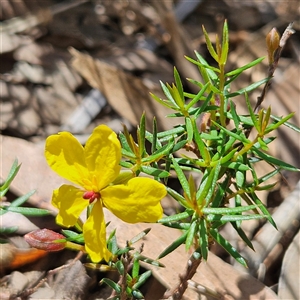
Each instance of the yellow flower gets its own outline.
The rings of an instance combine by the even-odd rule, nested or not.
[[[103,211],[103,207],[108,209],[119,218],[128,223],[147,222],[155,222],[162,217],[162,209],[160,201],[166,194],[166,189],[164,185],[150,178],[132,178],[125,184],[112,184],[119,174],[121,169],[119,164],[121,157],[121,146],[116,134],[108,127],[104,125],[96,127],[86,143],[84,148],[75,137],[68,132],[62,132],[48,137],[46,141],[45,156],[50,167],[58,174],[81,188],[70,185],[63,185],[53,192],[52,204],[59,210],[56,220],[60,224],[67,227],[74,226],[83,210],[90,205],[91,209],[89,217],[83,226],[83,231],[86,250],[94,263],[104,259],[108,261],[112,255],[106,245],[106,228]]]

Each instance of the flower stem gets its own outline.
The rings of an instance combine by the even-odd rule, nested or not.
[[[85,252],[84,246],[82,245],[77,244],[72,242],[67,241],[65,245],[65,247],[72,250]]]

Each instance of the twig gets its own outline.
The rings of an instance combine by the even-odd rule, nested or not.
[[[61,266],[49,271],[47,275],[47,276],[52,275],[56,273],[61,270],[65,269],[73,265],[83,256],[84,252],[80,251],[73,260],[69,263]]]
[[[202,257],[200,253],[196,250],[189,259],[187,264],[186,271],[184,275],[180,275],[180,282],[179,284],[172,292],[168,292],[164,295],[164,299],[173,300],[177,300],[182,299],[182,297],[188,286],[188,281],[193,278],[196,272],[198,267],[202,261]]]
[[[192,280],[188,280],[188,286],[192,289],[196,291],[197,293],[208,296],[212,297],[216,299],[223,299],[223,296],[219,293],[200,284],[199,284]]]
[[[125,300],[128,298],[126,293],[127,281],[127,274],[129,273],[133,266],[133,256],[129,253],[125,253],[123,257],[122,258],[122,262],[124,266],[124,274],[121,274],[119,280],[117,284],[120,286],[122,291],[120,296],[120,300]],[[109,298],[111,298],[115,296],[117,296],[117,292],[114,290],[113,290]],[[144,244],[142,243],[139,250],[139,253],[142,253],[143,251]],[[127,245],[129,248],[129,244],[127,240]]]
[[[84,254],[81,250],[74,259],[69,263],[61,266],[55,269],[51,270],[48,271],[45,277],[40,280],[37,284],[37,285],[32,288],[29,288],[25,290],[19,294],[10,298],[10,300],[17,299],[25,299],[32,294],[37,291],[39,287],[41,287],[44,283],[48,282],[48,280],[49,276],[54,274],[61,270],[71,266],[75,264],[83,255]]]

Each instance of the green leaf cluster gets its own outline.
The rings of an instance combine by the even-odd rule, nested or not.
[[[202,78],[202,82],[191,79],[186,79],[199,88],[198,93],[186,92],[178,71],[174,67],[174,83],[161,83],[164,98],[151,94],[154,100],[174,111],[167,117],[178,118],[178,125],[169,130],[158,132],[155,118],[153,122],[152,134],[145,129],[145,113],[141,119],[137,133],[137,143],[125,128],[120,137],[124,159],[122,166],[130,169],[137,175],[145,173],[167,184],[169,177],[175,174],[180,183],[181,191],[167,187],[168,192],[182,207],[182,212],[162,218],[159,222],[167,226],[182,230],[182,235],[158,256],[161,258],[173,251],[183,243],[187,249],[193,249],[205,259],[207,259],[209,247],[215,242],[219,244],[241,264],[246,265],[245,260],[231,244],[221,235],[220,230],[224,224],[230,223],[240,237],[249,247],[254,248],[242,228],[242,222],[253,219],[267,219],[272,225],[276,226],[270,214],[257,195],[257,191],[271,189],[276,183],[276,178],[269,184],[264,183],[279,174],[282,170],[299,171],[298,169],[268,154],[268,146],[275,138],[274,131],[283,125],[299,132],[298,128],[288,122],[293,113],[281,118],[271,115],[271,108],[254,112],[248,97],[249,93],[268,82],[271,78],[264,78],[236,91],[231,91],[231,84],[246,70],[252,68],[261,62],[264,58],[259,58],[239,68],[232,70],[226,70],[226,65],[229,47],[228,26],[225,20],[221,39],[217,36],[215,45],[210,41],[207,31],[203,28],[208,51],[217,65],[210,65],[201,54],[195,52],[195,58],[185,58],[197,67]],[[263,161],[273,167],[273,171],[259,178],[256,172],[256,164]],[[249,112],[242,116],[237,112],[235,98],[243,95]]]

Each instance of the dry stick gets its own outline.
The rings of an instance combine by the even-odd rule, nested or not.
[[[163,298],[164,299],[173,300],[177,300],[182,299],[182,297],[188,286],[188,281],[193,278],[196,272],[198,267],[202,261],[202,257],[200,253],[196,250],[191,256],[188,261],[185,274],[179,276],[180,278],[180,282],[178,286],[171,292],[166,292]]]
[[[124,266],[124,274],[120,275],[120,276],[119,280],[117,284],[120,286],[122,291],[120,296],[120,300],[125,300],[128,298],[126,293],[127,281],[127,275],[132,268],[133,266],[133,256],[128,253],[126,253],[122,259],[122,262]],[[111,298],[115,296],[117,296],[117,292],[114,290],[113,290],[109,298]],[[141,254],[143,252],[144,244],[143,242],[140,247],[139,252]],[[130,247],[128,240],[127,242],[127,247]]]
[[[274,59],[272,62],[268,62],[270,63],[268,73],[269,80],[266,83],[262,91],[261,95],[257,98],[257,102],[255,107],[254,112],[257,112],[259,110],[260,106],[264,100],[266,94],[271,84],[271,80],[276,69],[284,46],[291,35],[295,32],[292,28],[293,24],[293,22],[288,25],[283,34],[279,42],[279,45],[277,49],[270,55],[274,55]]]
[[[124,274],[120,275],[120,278],[118,282],[118,285],[121,286],[121,292],[122,290],[120,297],[121,300],[126,300],[127,298],[126,290],[127,284],[127,275],[130,270],[132,267],[132,257],[128,256],[130,255],[125,255],[125,258],[122,259],[122,262],[124,266]],[[114,290],[111,296],[115,296],[116,295],[116,291]]]
[[[48,277],[45,277],[41,279],[36,286],[32,288],[28,288],[20,293],[21,294],[15,295],[11,295],[11,298],[10,296],[9,300],[26,299],[32,294],[37,291],[38,288],[42,286],[42,285],[48,281],[47,278]],[[43,273],[44,275],[44,272]]]
[[[205,296],[209,296],[216,299],[223,299],[223,296],[219,293],[196,282],[192,280],[188,280],[188,284],[191,289],[196,291],[197,293]]]
[[[84,252],[83,251],[79,251],[75,258],[69,263],[61,266],[49,271],[47,275],[52,275],[58,272],[59,271],[69,267],[73,265],[79,260],[81,259],[84,254]]]
[[[32,288],[29,288],[25,290],[19,294],[14,298],[12,296],[11,300],[14,299],[22,299],[26,298],[38,290],[38,288],[48,281],[49,274],[50,275],[52,275],[61,270],[71,266],[73,265],[83,256],[84,252],[80,251],[79,251],[75,258],[69,263],[61,266],[52,270],[49,270],[44,278],[43,278],[39,281],[37,285]]]
[[[127,275],[129,271],[132,267],[131,257],[128,255],[126,255],[122,260],[122,261],[124,268],[124,274],[120,275],[119,280],[117,283],[121,288],[120,300],[126,300],[127,298],[126,292],[127,280]],[[114,289],[109,297],[110,298],[114,297],[118,295],[116,291]]]
[[[271,32],[267,35],[267,43],[269,55],[269,64],[268,75],[269,79],[265,84],[260,96],[257,97],[257,102],[254,109],[254,113],[257,113],[260,108],[260,107],[271,84],[271,80],[278,65],[279,60],[283,49],[289,37],[295,32],[292,28],[293,24],[293,22],[288,25],[283,34],[276,49],[273,49],[272,46],[273,41],[270,39],[274,39],[274,36],[269,37],[269,41],[268,39],[268,35],[270,35],[273,30],[277,36],[278,34],[275,27],[273,28]],[[245,136],[248,138],[250,134],[253,127],[250,128],[246,130],[245,131]]]
[[[54,15],[65,11],[87,2],[90,0],[78,0],[74,1],[59,3],[48,8],[44,9],[40,9],[36,12],[28,14],[24,16],[21,16],[10,19],[3,22],[0,24],[1,33],[10,34],[14,34],[22,32],[30,29],[36,26],[41,24],[45,24],[51,21]]]

